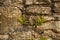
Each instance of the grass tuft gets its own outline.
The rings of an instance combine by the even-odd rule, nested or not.
[[[48,40],[48,38],[46,37],[40,37],[40,40]]]
[[[35,25],[38,26],[42,25],[45,21],[44,17],[42,15],[41,17],[37,16],[37,19],[35,21]]]
[[[28,22],[25,16],[21,17],[19,17],[18,20],[21,24],[26,25],[28,24]]]

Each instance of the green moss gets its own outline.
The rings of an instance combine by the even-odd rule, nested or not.
[[[28,22],[25,16],[21,17],[19,17],[18,20],[21,24],[26,25],[28,24]]]
[[[45,21],[45,20],[43,16],[39,17],[39,15],[35,21],[35,25],[37,26],[38,24],[38,26],[43,24]]]

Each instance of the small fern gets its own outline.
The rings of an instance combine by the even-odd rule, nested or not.
[[[21,24],[26,25],[28,24],[28,22],[25,16],[21,17],[19,17],[18,20]]]

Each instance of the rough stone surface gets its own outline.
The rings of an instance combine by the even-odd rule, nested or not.
[[[0,27],[1,27],[0,34],[2,32],[2,33],[7,33],[9,27],[17,27],[17,25],[19,26],[20,24],[17,19],[18,19],[18,17],[20,17],[22,13],[17,7],[0,7],[0,11],[2,14],[1,14],[1,22],[2,22]],[[8,26],[10,26],[8,27]],[[3,31],[5,31],[3,32]],[[6,29],[6,30],[5,30]]]
[[[28,7],[26,11],[31,13],[38,14],[51,14],[51,8],[49,7],[37,6],[33,5],[35,6],[32,6]]]
[[[0,40],[46,40],[44,39],[49,40],[60,40],[60,0],[0,0]],[[45,20],[45,21],[42,25],[38,26],[38,24],[36,27],[35,22],[36,18],[39,18],[37,16],[41,17],[42,15],[43,17]],[[25,25],[19,22],[18,19],[19,18],[23,17],[23,15],[25,15],[28,23],[29,24]],[[23,23],[27,21],[22,20],[25,21]]]

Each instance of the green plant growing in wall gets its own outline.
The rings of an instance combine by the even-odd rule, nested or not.
[[[31,36],[30,40],[34,40],[33,36],[32,38]]]
[[[39,17],[38,15],[37,18],[35,21],[35,25],[38,26],[42,25],[45,21],[44,17],[42,16]]]
[[[28,22],[25,16],[21,16],[23,17],[19,17],[18,20],[21,24],[26,25],[28,24]]]
[[[31,39],[29,40],[34,40],[31,36]]]
[[[48,40],[48,38],[46,37],[40,37],[40,40]]]

